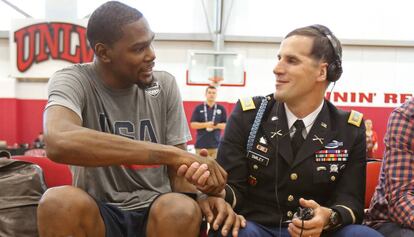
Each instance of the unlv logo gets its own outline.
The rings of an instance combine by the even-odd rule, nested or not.
[[[47,60],[50,58],[64,60],[73,63],[89,62],[93,60],[93,51],[87,43],[86,36],[86,29],[85,27],[69,23],[47,22],[49,23],[43,23],[31,25],[20,29],[14,33],[14,39],[16,43],[17,53],[17,67],[20,72],[24,72],[30,68],[35,63],[39,63]],[[76,45],[72,41],[75,37],[75,39]],[[72,54],[73,48],[75,49]]]

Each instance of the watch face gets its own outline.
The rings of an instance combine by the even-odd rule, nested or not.
[[[339,222],[339,216],[337,212],[336,211],[332,211],[332,213],[330,217],[330,221],[332,225],[337,225]]]

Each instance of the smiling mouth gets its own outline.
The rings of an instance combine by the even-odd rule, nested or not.
[[[285,84],[289,83],[289,81],[279,80],[276,81],[276,86],[284,85]]]

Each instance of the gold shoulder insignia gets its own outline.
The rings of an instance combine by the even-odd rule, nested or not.
[[[244,98],[240,98],[240,101],[242,108],[243,111],[251,110],[256,108],[256,107],[252,98],[253,97],[248,97]]]
[[[363,114],[357,111],[353,110],[352,109],[348,119],[348,123],[354,125],[358,127],[360,127],[362,121],[363,115]]]

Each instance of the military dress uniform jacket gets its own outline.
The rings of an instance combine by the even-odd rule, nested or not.
[[[255,97],[244,103],[244,110],[239,99],[227,123],[224,136],[218,151],[218,161],[228,173],[228,184],[226,188],[226,201],[240,214],[248,220],[267,226],[274,227],[278,226],[282,217],[282,224],[291,219],[299,206],[299,198],[311,199],[323,206],[331,208],[338,212],[342,220],[342,225],[362,222],[363,215],[365,188],[366,166],[365,160],[366,154],[365,129],[361,114],[355,111],[351,113],[339,110],[326,100],[323,106],[295,159],[292,152],[290,133],[283,103],[276,102],[271,95],[266,97]],[[267,100],[267,105],[249,152],[247,148],[248,138],[262,100]]]

